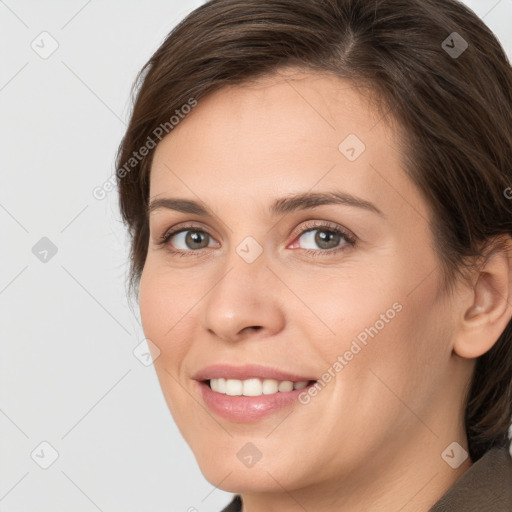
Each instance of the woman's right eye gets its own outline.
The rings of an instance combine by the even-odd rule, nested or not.
[[[158,244],[165,246],[170,253],[174,254],[187,255],[187,253],[193,253],[210,246],[209,242],[214,240],[205,230],[187,227],[183,227],[176,230],[167,232],[162,236]]]

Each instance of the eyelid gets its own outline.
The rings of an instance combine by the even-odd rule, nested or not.
[[[210,228],[203,225],[198,221],[184,221],[186,222],[179,223],[165,229],[162,235],[158,235],[157,238],[160,240],[164,239],[169,234],[172,232],[173,235],[177,234],[182,231],[189,230],[194,230],[204,232],[210,235],[211,231],[215,231]],[[218,238],[222,240],[222,236]]]
[[[325,220],[310,220],[300,224],[293,230],[291,235],[293,238],[292,242],[294,242],[298,236],[302,236],[306,232],[317,229],[324,228],[325,230],[330,229],[334,231],[339,231],[347,240],[347,242],[351,242],[355,243],[357,239],[356,235],[346,228],[334,222],[329,221]],[[322,252],[327,252],[328,254],[329,250],[323,250]]]

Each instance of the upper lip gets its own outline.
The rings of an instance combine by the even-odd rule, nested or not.
[[[194,380],[203,381],[218,378],[227,378],[241,380],[246,380],[251,378],[272,379],[280,381],[284,381],[301,382],[305,381],[316,380],[314,377],[302,375],[295,373],[278,370],[276,368],[253,364],[239,366],[235,366],[224,364],[215,364],[203,368],[193,375]]]

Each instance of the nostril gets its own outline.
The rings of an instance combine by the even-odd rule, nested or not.
[[[244,328],[243,328],[241,332],[242,333],[248,330],[252,330],[257,331],[263,328],[261,327],[263,326],[248,326]]]

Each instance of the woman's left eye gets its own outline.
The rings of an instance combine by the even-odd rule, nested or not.
[[[296,242],[290,247],[294,248],[297,247],[302,248],[309,252],[319,253],[320,252],[328,252],[330,253],[345,249],[347,245],[351,246],[355,245],[355,237],[335,227],[325,226],[317,226],[306,230],[302,230],[296,240],[297,241],[302,239],[303,243],[299,247]],[[315,249],[315,247],[305,247],[304,244],[315,245],[321,249]]]

